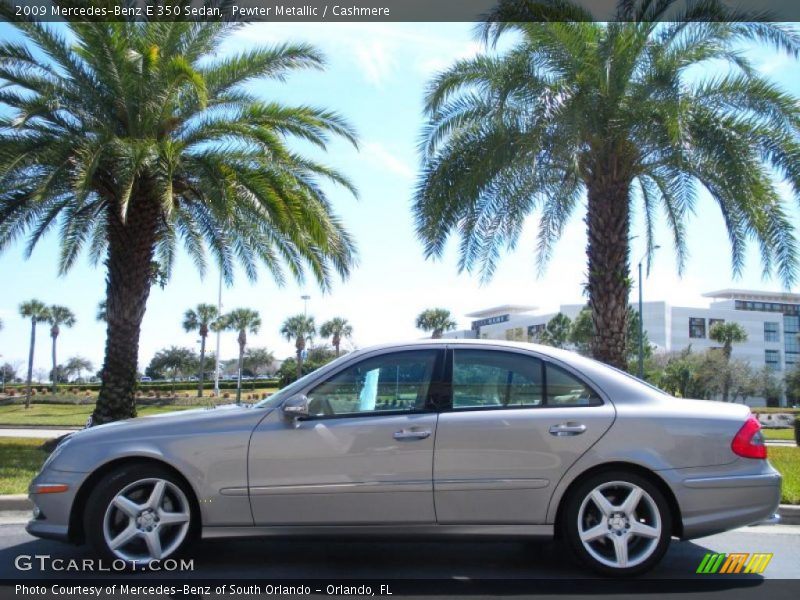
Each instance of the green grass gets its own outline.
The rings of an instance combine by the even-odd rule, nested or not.
[[[28,485],[38,471],[47,456],[45,452],[39,448],[46,441],[42,439],[16,438],[0,438],[0,494],[22,494],[27,492]]]
[[[24,425],[81,427],[85,425],[87,419],[94,409],[94,405],[46,404],[34,404],[27,410],[23,405],[15,404],[14,405],[0,406],[0,425],[11,425],[20,426]],[[137,409],[139,416],[144,416],[180,410],[184,410],[199,407],[184,405],[164,405],[162,406],[144,406]]]
[[[770,446],[768,450],[768,455],[770,463],[780,472],[783,477],[782,503],[795,504],[800,504],[800,448],[796,447],[786,447]]]
[[[765,438],[769,440],[794,440],[794,428],[785,428],[783,429],[763,429],[761,430]]]

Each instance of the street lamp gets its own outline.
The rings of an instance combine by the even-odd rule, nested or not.
[[[310,297],[309,295],[302,295],[301,298],[304,302],[304,316],[307,316],[307,304]]]
[[[645,253],[640,260],[638,264],[638,277],[639,293],[638,304],[639,328],[638,335],[639,339],[638,350],[638,377],[644,380],[644,352],[643,329],[643,284],[642,265],[645,258],[661,247],[655,244],[650,251]]]
[[[216,345],[215,366],[214,389],[214,396],[219,398],[220,392],[219,384],[220,372],[220,340],[221,332],[219,328],[216,328]],[[219,319],[222,315],[222,285],[223,275],[221,269],[220,271],[218,290],[218,302],[217,309]]]

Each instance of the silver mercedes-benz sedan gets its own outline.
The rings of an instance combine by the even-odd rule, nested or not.
[[[139,564],[174,556],[194,537],[213,538],[249,536],[465,536],[490,538],[559,537],[589,566],[605,574],[633,575],[653,567],[663,556],[672,538],[691,539],[773,518],[780,499],[781,477],[768,463],[759,425],[746,406],[674,398],[616,369],[566,351],[527,344],[463,340],[436,340],[368,348],[340,358],[256,405],[185,411],[92,427],[67,437],[50,456],[29,489],[35,512],[26,530],[36,536],[90,544],[103,558]]]

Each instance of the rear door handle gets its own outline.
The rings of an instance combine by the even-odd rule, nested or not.
[[[572,436],[579,435],[586,431],[587,427],[583,424],[573,423],[561,423],[563,424],[554,425],[549,428],[549,434],[556,436]]]
[[[429,437],[433,433],[429,430],[402,430],[394,433],[393,435],[394,439],[399,440],[406,440],[425,439]]]

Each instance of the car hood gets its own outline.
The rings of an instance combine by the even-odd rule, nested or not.
[[[190,435],[234,426],[251,421],[253,426],[272,410],[268,408],[255,408],[250,405],[222,405],[195,409],[181,410],[118,421],[86,428],[69,436],[72,442],[91,442],[112,437],[116,439],[157,435]]]

